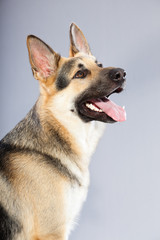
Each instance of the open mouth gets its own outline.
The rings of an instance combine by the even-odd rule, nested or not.
[[[124,107],[119,106],[113,102],[109,99],[110,95],[114,93],[119,93],[123,91],[123,87],[118,87],[115,89],[108,95],[96,98],[91,98],[81,102],[79,105],[79,113],[83,119],[84,119],[87,121],[95,120],[100,121],[112,123],[115,122],[121,122],[126,120],[126,113]]]

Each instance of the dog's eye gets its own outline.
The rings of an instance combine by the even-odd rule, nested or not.
[[[103,68],[103,64],[98,62],[96,59],[95,63],[96,63],[98,67]]]
[[[87,75],[88,71],[86,70],[82,71],[78,71],[74,76],[74,78],[85,78]]]
[[[98,65],[98,67],[102,68],[104,66],[100,63],[96,65]]]

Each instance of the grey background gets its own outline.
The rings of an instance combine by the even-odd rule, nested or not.
[[[113,125],[109,125],[94,154],[90,168],[91,172],[91,183],[87,200],[83,208],[78,225],[69,238],[79,240],[83,239],[134,240],[160,240],[160,147],[159,143],[160,139],[160,63],[160,0],[140,0],[129,1],[107,0],[90,1],[84,0],[79,1],[69,0],[65,1],[47,0],[0,0],[0,72],[1,76],[0,83],[0,137],[2,137],[10,130],[23,118],[33,105],[37,98],[39,93],[37,81],[33,78],[31,73],[26,45],[26,35],[31,34],[37,35],[63,56],[68,56],[69,42],[69,26],[73,21],[82,29],[91,47],[93,54],[106,66],[115,66],[125,68],[127,72],[127,87],[125,92],[120,95],[112,96],[112,100],[121,105],[125,105],[127,112],[127,121],[123,123],[117,123]]]

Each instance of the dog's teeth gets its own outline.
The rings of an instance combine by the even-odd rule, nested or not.
[[[95,106],[91,103],[86,103],[86,107],[87,107],[92,110],[95,111],[99,112],[103,112],[103,111]]]

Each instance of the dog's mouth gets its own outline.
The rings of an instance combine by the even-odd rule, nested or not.
[[[123,91],[124,90],[123,87],[118,87],[115,89],[107,95],[102,95],[101,97],[93,98],[88,98],[79,102],[78,107],[78,111],[82,119],[88,122],[89,121],[94,120],[106,122],[111,123],[117,122],[121,122],[126,120],[126,115],[125,108],[120,106],[119,106],[110,100],[109,97],[114,93],[119,93]]]

